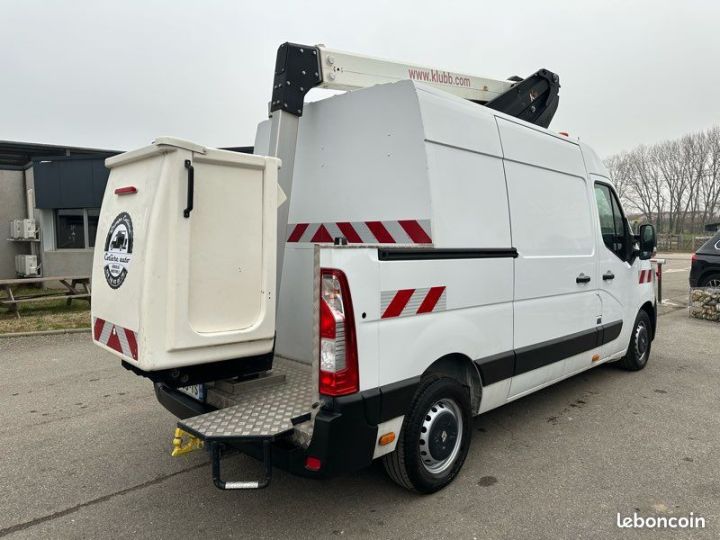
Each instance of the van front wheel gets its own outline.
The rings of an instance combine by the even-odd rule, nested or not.
[[[650,354],[651,344],[651,323],[648,314],[642,309],[638,314],[632,331],[630,343],[626,355],[618,363],[619,366],[630,371],[638,371],[642,369],[646,366]]]
[[[468,453],[471,433],[471,419],[469,390],[453,379],[442,377],[427,380],[422,384],[404,421],[401,433],[395,451],[384,457],[384,466],[390,478],[403,487],[423,493],[430,493],[440,490],[451,482],[460,470]]]

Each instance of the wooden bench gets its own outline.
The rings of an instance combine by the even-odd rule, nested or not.
[[[8,308],[9,312],[13,312],[20,318],[18,304],[38,302],[61,298],[66,300],[66,305],[70,306],[73,299],[80,299],[90,302],[91,298],[90,281],[90,276],[51,276],[49,277],[27,278],[8,279],[0,280],[0,289],[5,291],[7,297],[0,299],[0,303]],[[59,282],[66,288],[65,293],[61,290],[58,292],[48,291],[35,295],[13,295],[13,289],[33,284],[43,284],[48,282]]]

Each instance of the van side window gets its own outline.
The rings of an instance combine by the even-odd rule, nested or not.
[[[605,244],[607,248],[615,253],[621,260],[625,260],[627,255],[626,243],[627,239],[625,220],[617,198],[607,185],[599,184],[595,184],[595,194],[599,217],[601,233]]]

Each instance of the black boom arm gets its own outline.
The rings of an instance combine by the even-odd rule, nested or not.
[[[559,101],[559,91],[560,85],[558,75],[545,69],[542,69],[518,83],[499,96],[486,103],[486,106],[493,109],[543,127],[548,127],[558,107]]]

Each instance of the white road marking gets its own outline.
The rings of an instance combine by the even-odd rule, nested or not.
[[[663,274],[670,273],[681,272],[685,272],[690,270],[689,266],[688,268],[676,269],[665,269],[663,270]]]

